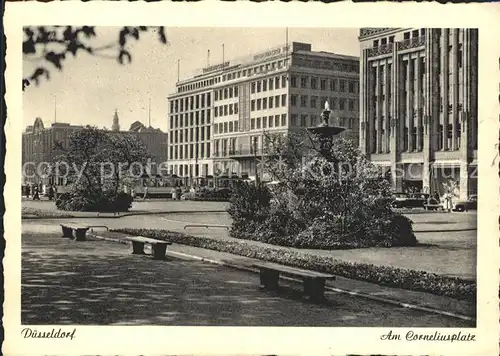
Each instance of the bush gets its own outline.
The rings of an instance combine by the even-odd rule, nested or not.
[[[105,192],[96,193],[90,196],[89,192],[85,192],[80,190],[71,190],[73,191],[60,194],[56,202],[56,206],[59,210],[70,211],[110,212],[126,212],[131,208],[133,197],[129,194],[120,191],[118,194],[114,195]]]
[[[454,277],[449,277],[423,271],[409,270],[363,263],[354,263],[337,260],[328,256],[314,255],[309,253],[292,251],[288,249],[263,246],[254,246],[243,241],[222,241],[211,238],[198,236],[192,236],[180,233],[163,230],[145,229],[118,229],[113,231],[171,241],[171,242],[229,253],[300,268],[328,273],[351,279],[364,281],[397,288],[424,292],[476,303],[476,282]]]

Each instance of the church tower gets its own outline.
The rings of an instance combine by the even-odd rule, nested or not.
[[[118,114],[116,108],[115,111],[113,119],[112,130],[116,132],[120,130],[119,121],[119,119]]]

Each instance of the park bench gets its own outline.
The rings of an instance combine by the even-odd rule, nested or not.
[[[303,280],[304,290],[304,294],[312,300],[315,301],[322,301],[324,297],[325,280],[335,280],[335,276],[323,273],[300,269],[267,262],[255,262],[251,265],[260,270],[260,287],[269,290],[278,290],[278,283],[280,274],[296,277],[298,277]]]
[[[167,246],[172,244],[171,242],[167,241],[153,239],[140,236],[129,236],[125,238],[132,242],[133,254],[138,254],[145,255],[144,248],[144,244],[150,244],[152,249],[153,255],[153,259],[157,260],[161,260],[165,258],[166,250],[167,250]]]
[[[60,224],[62,228],[63,237],[70,238],[74,237],[78,241],[86,241],[86,232],[91,228],[105,228],[109,230],[107,226],[101,225],[87,225],[72,223],[63,223],[65,224]]]
[[[219,225],[201,224],[188,224],[184,226],[184,230],[185,229],[189,227],[192,228],[197,227],[214,228],[224,228],[229,230],[229,226],[225,225]]]

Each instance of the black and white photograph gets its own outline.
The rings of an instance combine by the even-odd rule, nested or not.
[[[471,347],[478,337],[475,328],[479,327],[478,246],[488,233],[478,234],[479,200],[496,204],[497,183],[479,168],[479,125],[498,124],[481,105],[482,35],[490,30],[476,26],[429,26],[426,21],[415,27],[380,26],[376,27],[314,25],[281,25],[237,26],[173,25],[163,22],[98,25],[89,22],[22,23],[18,58],[22,58],[19,124],[19,187],[10,181],[11,197],[19,202],[19,305],[17,337],[33,342],[51,338],[61,343],[83,342],[80,327],[221,327],[265,327],[380,328],[372,342],[412,342]],[[494,153],[480,156],[489,165]]]

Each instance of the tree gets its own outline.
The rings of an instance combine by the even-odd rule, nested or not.
[[[69,193],[62,194],[56,203],[59,209],[65,210],[104,211],[119,211],[128,210],[132,201],[131,197],[121,191],[124,181],[130,178],[140,177],[148,158],[145,145],[136,136],[129,134],[115,134],[94,127],[88,126],[84,129],[75,132],[70,136],[67,148],[60,142],[55,141],[55,157],[53,167],[53,174],[57,176],[66,176],[70,187]]]
[[[29,26],[24,28],[23,54],[25,60],[41,62],[32,73],[23,78],[22,85],[23,90],[33,82],[38,86],[41,77],[45,77],[48,81],[50,78],[50,65],[61,71],[63,70],[64,61],[71,55],[74,57],[83,52],[93,56],[116,59],[121,64],[131,63],[132,57],[128,45],[130,39],[139,40],[141,33],[147,32],[152,28],[147,26],[129,27],[131,26],[122,27],[118,32],[116,42],[109,43],[101,46],[94,46],[91,41],[97,38],[95,26],[84,26],[80,27],[66,26]],[[160,26],[152,29],[157,35],[160,42],[167,45],[168,44],[164,26]],[[110,51],[115,52],[110,55]]]

